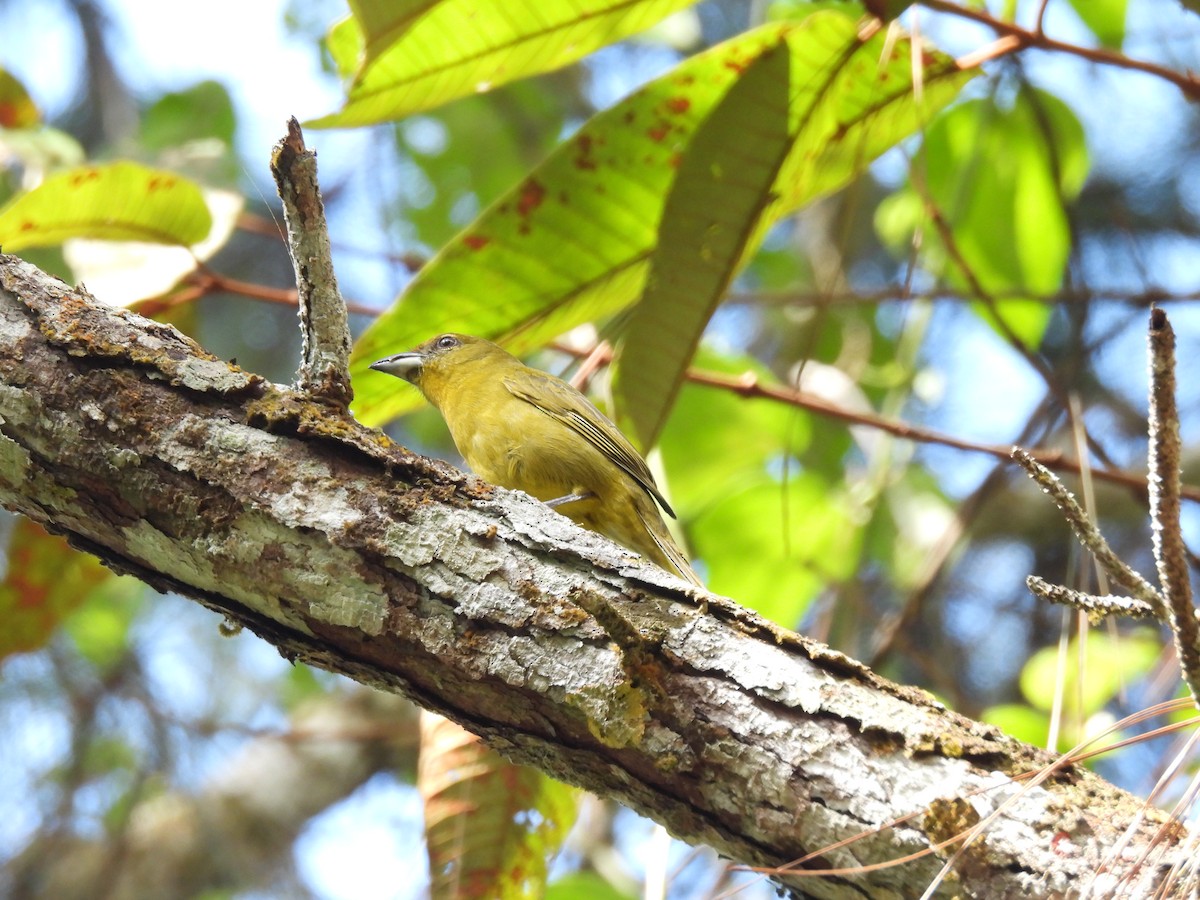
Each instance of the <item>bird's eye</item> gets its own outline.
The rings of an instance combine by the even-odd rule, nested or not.
[[[457,346],[459,346],[459,341],[455,336],[447,334],[438,338],[436,342],[436,348],[442,350],[447,350]]]

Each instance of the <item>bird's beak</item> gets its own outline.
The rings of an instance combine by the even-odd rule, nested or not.
[[[420,352],[410,351],[387,357],[370,364],[371,369],[398,377],[411,383],[418,374],[424,362],[424,357]]]

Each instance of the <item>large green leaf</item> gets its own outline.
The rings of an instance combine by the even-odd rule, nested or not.
[[[361,51],[364,59],[341,110],[308,123],[310,127],[352,127],[392,120],[521,78],[562,67],[605,45],[645,29],[674,11],[692,4],[696,0],[523,0],[483,3],[473,0],[446,0],[428,5],[410,0],[391,14],[381,13],[337,25],[328,43],[340,71],[348,67],[347,53]],[[373,2],[359,5],[368,8],[381,5]]]
[[[629,306],[643,290],[666,198],[693,134],[753,61],[785,40],[790,54],[790,120],[795,138],[755,232],[821,194],[838,188],[881,153],[912,133],[928,115],[952,99],[968,78],[947,56],[924,52],[923,103],[913,98],[909,42],[875,35],[863,40],[856,19],[825,10],[800,21],[769,24],[697,55],[609,110],[597,115],[513,190],[489,207],[418,274],[398,303],[382,314],[357,343],[351,367],[356,377],[356,413],[364,422],[379,423],[415,406],[415,392],[396,391],[394,380],[366,371],[371,361],[414,345],[441,331],[464,331],[500,341],[521,354],[579,324],[614,314]],[[729,137],[744,145],[744,134]]]
[[[37,188],[16,197],[0,211],[0,247],[11,253],[29,247],[54,245],[75,237],[190,245],[200,242],[208,235],[213,220],[198,185],[180,176],[126,161],[63,170],[46,178]]]
[[[390,45],[401,39],[408,30],[430,9],[442,4],[444,0],[349,0],[353,19],[360,30],[363,38],[364,64],[373,61]]]
[[[789,132],[790,56],[784,44],[754,59],[698,129],[683,158],[665,204],[656,248],[652,255],[646,289],[632,314],[614,373],[613,397],[616,410],[643,447],[654,445],[705,327],[735,274],[755,230],[792,143]]]
[[[1063,204],[1078,195],[1089,169],[1083,128],[1065,103],[1042,91],[1021,91],[1011,109],[1001,109],[990,99],[975,100],[949,110],[928,127],[924,148],[924,193],[908,186],[880,205],[876,223],[883,237],[901,254],[907,254],[914,231],[920,230],[925,265],[958,291],[969,292],[976,284],[991,297],[1013,297],[975,308],[994,324],[998,315],[1005,328],[1031,348],[1039,344],[1050,315],[1048,304],[1020,296],[1049,294],[1060,289],[1071,249],[1070,227]],[[937,209],[953,238],[953,252],[948,248],[941,231],[926,213],[926,197]]]

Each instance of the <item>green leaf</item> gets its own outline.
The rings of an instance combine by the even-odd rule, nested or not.
[[[1119,50],[1123,44],[1128,0],[1069,0],[1070,5],[1089,30],[1093,33],[1103,46],[1113,49]]]
[[[7,252],[16,252],[27,247],[55,245],[75,236],[120,241],[136,241],[188,245],[204,240],[213,222],[198,185],[178,175],[129,162],[115,162],[60,171],[46,178],[38,187],[13,199],[0,212],[0,246]]]
[[[439,5],[444,0],[349,0],[352,15],[363,35],[364,43],[364,64],[373,61],[390,45],[402,38],[418,19],[432,8]]]
[[[706,563],[706,583],[715,593],[738,597],[739,601],[786,627],[796,627],[807,606],[825,585],[851,576],[861,555],[861,532],[839,487],[795,464],[784,480],[764,473],[750,479],[747,487],[728,493],[714,491],[709,505],[688,523],[691,551]]]
[[[233,144],[236,121],[235,111],[227,89],[218,82],[207,79],[183,91],[166,93],[148,108],[141,120],[142,143],[147,149],[154,150],[180,146],[191,141],[212,137],[228,145]]]
[[[613,396],[615,409],[643,447],[653,446],[672,406],[701,335],[743,259],[792,143],[789,128],[790,56],[786,44],[766,51],[751,63],[699,127],[682,160],[664,206],[657,245],[650,259],[646,290],[633,311],[614,371]]]
[[[472,0],[442,0],[438,3],[409,2],[391,13],[377,0],[357,5],[368,8],[366,18],[358,20],[365,61],[349,90],[342,110],[308,123],[308,127],[351,127],[389,121],[527,76],[560,68],[600,48],[644,29],[696,0],[537,0],[482,4]],[[355,41],[343,31],[327,41],[339,70],[344,70]]]
[[[109,577],[88,594],[86,603],[67,619],[65,627],[81,656],[103,671],[111,670],[124,658],[129,649],[129,632],[139,608],[144,586],[133,577]]]
[[[1065,716],[1089,716],[1101,709],[1114,698],[1122,686],[1149,672],[1160,652],[1159,642],[1152,631],[1144,628],[1135,633],[1112,636],[1094,630],[1088,633],[1082,658],[1082,668],[1078,641],[1071,642],[1062,676],[1064,680],[1062,691]],[[1034,707],[1046,711],[1051,709],[1059,676],[1058,647],[1045,647],[1033,655],[1022,671],[1020,682],[1022,692]]]
[[[924,160],[919,164],[929,201],[935,206],[953,237],[953,253],[944,240],[940,228],[927,216],[925,196],[910,185],[880,204],[876,219],[877,230],[898,255],[907,255],[915,232],[920,231],[925,265],[957,291],[970,292],[976,283],[988,296],[1001,297],[993,304],[976,303],[976,311],[997,326],[996,315],[1022,343],[1034,349],[1040,342],[1050,315],[1050,307],[1032,297],[1053,293],[1061,287],[1072,244],[1064,204],[1077,196],[1086,178],[1089,164],[1083,128],[1069,108],[1054,96],[1038,90],[1022,90],[1011,109],[1000,109],[992,99],[973,100],[948,110],[930,125],[924,142]]]
[[[41,113],[21,82],[6,70],[0,68],[0,128],[9,129],[20,129],[33,127],[41,123]]]
[[[666,486],[673,505],[680,510],[691,554],[704,561],[706,582],[714,591],[732,596],[782,625],[795,626],[812,599],[829,581],[850,578],[861,558],[862,528],[840,483],[807,465],[815,450],[812,415],[771,400],[741,397],[727,390],[706,387],[689,381],[683,385],[660,444],[663,467],[671,476]],[[772,375],[749,357],[721,357],[702,345],[697,367],[725,375],[752,374],[764,383],[773,383]]]
[[[922,104],[913,100],[909,42],[888,42],[881,33],[862,40],[856,19],[826,10],[799,22],[776,23],[749,32],[690,59],[614,107],[597,115],[513,190],[489,207],[418,274],[399,301],[377,319],[357,343],[352,363],[357,400],[355,414],[367,424],[377,424],[419,405],[415,392],[397,392],[393,380],[367,371],[368,363],[445,331],[462,331],[499,341],[519,355],[574,327],[627,309],[643,290],[667,195],[692,135],[752,62],[785,39],[790,53],[790,116],[796,137],[755,235],[782,215],[842,185],[877,156],[915,130],[927,114],[947,103],[970,77],[945,56],[927,51]]]
[[[1035,746],[1045,746],[1049,733],[1049,719],[1046,713],[1023,704],[1002,704],[985,709],[979,721],[996,726],[1008,735]]]
[[[635,896],[621,891],[594,871],[582,871],[571,873],[551,883],[547,888],[544,900],[636,900]]]

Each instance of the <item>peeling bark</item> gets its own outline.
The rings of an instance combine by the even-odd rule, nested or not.
[[[1124,896],[1147,896],[1177,856],[1184,831],[1085,769],[1066,767],[1035,788],[1024,789],[1010,778],[1051,764],[1053,757],[944,709],[924,692],[888,683],[856,662],[672,577],[524,495],[493,488],[440,462],[416,456],[322,405],[214,358],[171,328],[104,306],[9,255],[0,258],[0,501],[93,552],[112,568],[195,599],[256,632],[286,655],[411,698],[479,734],[511,758],[625,803],[689,841],[706,843],[739,862],[775,866],[911,813],[904,823],[820,857],[813,865],[852,867],[919,853],[1003,805],[999,817],[959,860],[937,896],[1069,897],[1088,885]],[[815,897],[919,897],[954,846],[898,867],[782,882]],[[1151,863],[1136,862],[1162,829]]]

